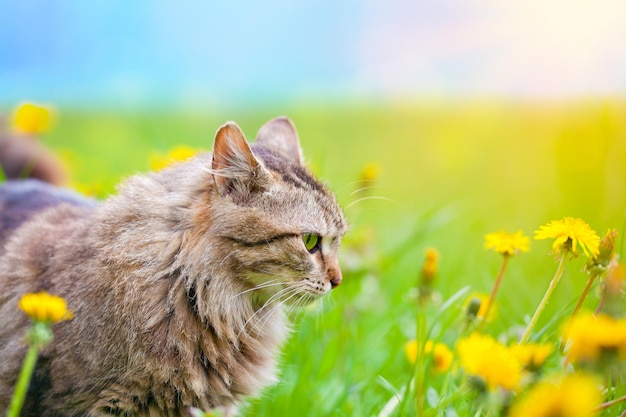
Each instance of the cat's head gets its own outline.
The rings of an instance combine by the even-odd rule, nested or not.
[[[309,172],[304,163],[297,133],[292,122],[283,116],[267,122],[259,131],[256,142],[250,146],[241,130],[234,122],[227,123],[217,130],[213,149],[211,173],[214,181],[214,201],[220,201],[212,206],[219,224],[214,226],[223,248],[227,247],[227,261],[236,271],[238,276],[249,289],[249,294],[260,302],[275,301],[293,305],[303,304],[327,293],[342,281],[337,252],[343,235],[346,231],[346,222],[334,196]]]

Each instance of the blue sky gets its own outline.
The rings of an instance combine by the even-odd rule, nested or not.
[[[13,102],[26,99],[73,104],[122,104],[141,107],[158,103],[176,106],[244,100],[296,99],[333,99],[344,97],[408,96],[412,97],[484,95],[547,97],[626,94],[626,24],[626,3],[621,0],[527,0],[523,2],[499,2],[487,0],[422,0],[264,1],[213,2],[209,1],[64,1],[22,0],[4,3],[0,21],[0,102]]]

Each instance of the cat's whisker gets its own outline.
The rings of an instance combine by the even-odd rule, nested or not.
[[[355,186],[359,186],[362,184],[371,184],[372,181],[364,179],[361,179],[357,180],[351,181],[342,186],[337,190],[337,194],[340,194],[347,190],[345,189],[351,188]]]
[[[264,319],[261,323],[261,325],[259,331],[263,331],[263,329],[267,323],[269,319],[276,311],[284,306],[290,307],[286,303],[293,298],[300,295],[301,293],[297,287],[296,287],[291,295],[277,303],[266,315]]]
[[[302,294],[306,295],[306,291],[302,291],[307,287],[301,283],[303,282],[290,282],[289,291],[283,291],[279,296],[269,300],[266,304],[270,304],[272,302],[276,302],[274,309],[281,306],[286,306],[288,310],[293,306],[285,303],[294,297],[294,296]],[[300,298],[296,300],[296,304],[302,300]],[[284,296],[288,297],[281,299],[280,298]]]
[[[285,283],[275,279],[258,285],[254,287],[240,292],[232,296],[231,299],[235,298],[247,293],[266,288],[274,286],[279,286],[284,284]]]
[[[357,189],[353,191],[348,195],[352,196],[361,193],[366,192],[364,191],[370,190],[376,188],[376,187],[372,185],[368,185]]]
[[[395,204],[397,203],[393,200],[389,198],[381,196],[366,196],[352,202],[346,206],[346,210],[357,204],[367,200],[379,200],[386,201]]]
[[[256,316],[261,314],[265,308],[272,304],[275,300],[280,298],[283,294],[288,293],[293,291],[294,289],[293,287],[287,286],[271,296],[265,303],[250,316],[242,326],[242,327],[238,334],[238,337],[245,331],[246,327]],[[250,331],[254,330],[254,326]],[[269,314],[268,312],[264,314]]]
[[[269,320],[278,309],[288,301],[299,294],[298,289],[293,287],[287,288],[291,294],[286,298],[276,303],[269,311],[265,312],[265,316],[256,323],[250,329],[250,333],[252,333],[256,330],[260,333],[263,329]],[[270,305],[270,302],[268,300],[260,309],[255,312],[251,318],[253,317],[265,307]],[[245,326],[250,322],[250,318],[244,325],[244,328],[242,330],[245,330]]]
[[[298,312],[302,310],[302,308],[311,302],[312,298],[310,294],[305,291],[300,291],[299,293],[300,297],[296,300],[294,304],[286,305],[288,314],[290,315],[294,315]],[[305,286],[299,284],[298,289],[300,290],[305,289]]]

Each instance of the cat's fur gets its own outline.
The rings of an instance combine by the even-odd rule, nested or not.
[[[35,178],[56,185],[64,185],[67,181],[67,176],[66,169],[58,158],[41,144],[37,136],[11,131],[5,120],[6,116],[0,114],[0,165],[6,178],[12,179],[31,178]]]
[[[16,308],[21,294],[42,290],[65,297],[76,318],[54,325],[55,340],[40,356],[22,416],[184,416],[190,406],[206,409],[219,408],[232,411],[244,396],[253,395],[275,379],[276,354],[288,331],[284,305],[299,306],[327,293],[342,280],[336,253],[347,226],[333,195],[305,169],[295,128],[287,118],[276,118],[264,125],[250,148],[238,126],[231,122],[219,128],[212,151],[153,174],[132,177],[121,186],[118,194],[97,205],[40,183],[7,184],[0,189],[0,410],[6,409],[25,352],[24,335],[29,320]],[[321,243],[309,253],[302,242],[304,232],[322,236]]]

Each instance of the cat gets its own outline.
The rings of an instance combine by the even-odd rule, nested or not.
[[[131,177],[118,188],[118,194],[98,203],[32,180],[0,186],[0,318],[0,409],[6,409],[25,353],[24,333],[30,322],[16,307],[23,293],[45,290],[65,298],[76,318],[53,325],[55,340],[40,354],[22,416],[187,416],[189,407],[224,410],[228,416],[236,413],[238,403],[275,381],[277,354],[290,329],[286,309],[301,307],[329,293],[343,280],[336,252],[348,226],[334,195],[306,169],[294,124],[286,117],[270,120],[260,129],[255,143],[248,144],[241,129],[232,121],[217,129],[212,153],[205,153],[157,172]]]
[[[6,115],[0,115],[0,166],[5,177],[9,179],[34,178],[59,186],[65,185],[67,181],[67,172],[62,162],[51,152],[42,145],[37,136],[17,132],[10,129],[6,120]]]

